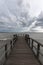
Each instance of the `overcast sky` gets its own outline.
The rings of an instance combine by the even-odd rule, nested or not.
[[[0,32],[30,32],[28,31],[35,32],[43,32],[43,0],[0,0]]]

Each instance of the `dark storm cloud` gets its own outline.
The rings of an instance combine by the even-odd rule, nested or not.
[[[37,18],[37,21],[36,26],[40,26],[43,27],[43,12],[41,12]]]
[[[4,22],[0,22],[0,25],[5,25],[5,23]]]
[[[31,31],[35,32],[36,31],[41,31],[39,32],[43,31],[43,12],[41,12],[38,17],[36,17],[37,24],[36,22],[35,24],[31,29]]]
[[[40,18],[40,17],[36,20],[40,22],[41,21],[42,23],[43,19],[43,18]]]

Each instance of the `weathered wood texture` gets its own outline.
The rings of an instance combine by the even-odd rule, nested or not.
[[[37,60],[34,56],[32,51],[31,50],[28,46],[24,38],[25,37],[18,37],[18,41],[16,42],[15,46],[12,51],[12,52],[6,62],[5,65],[40,65]]]

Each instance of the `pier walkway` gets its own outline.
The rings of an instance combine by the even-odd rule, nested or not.
[[[5,65],[40,65],[38,61],[35,57],[32,51],[29,47],[26,41],[25,42],[25,37],[21,36],[22,37],[19,36],[17,41],[16,42],[14,47],[10,55],[9,56],[9,57],[6,62]]]

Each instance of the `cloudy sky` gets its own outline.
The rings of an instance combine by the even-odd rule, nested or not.
[[[28,31],[35,32],[43,32],[43,0],[0,0],[0,32],[30,32]]]

